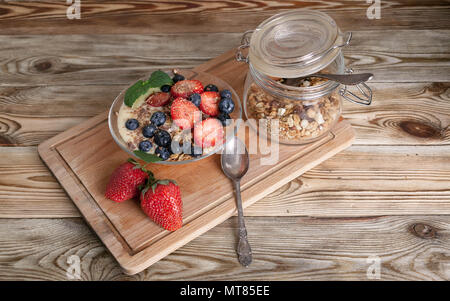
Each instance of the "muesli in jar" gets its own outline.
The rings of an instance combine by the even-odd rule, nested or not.
[[[268,93],[261,87],[253,82],[250,86],[247,98],[248,102],[247,107],[247,111],[249,118],[258,119],[278,119],[278,129],[277,133],[280,141],[293,140],[304,140],[318,137],[327,132],[337,121],[339,117],[341,108],[340,101],[340,97],[337,91],[320,97],[316,99],[307,101],[301,101],[284,97],[277,97],[272,94]],[[278,82],[288,85],[303,87],[315,86],[323,84],[326,80],[316,77],[309,77],[301,79],[278,79]],[[272,135],[271,128],[271,123],[267,123],[268,136]]]

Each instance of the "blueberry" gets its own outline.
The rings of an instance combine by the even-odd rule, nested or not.
[[[227,126],[231,123],[231,119],[229,115],[229,114],[222,112],[221,111],[217,117],[221,122],[223,126]]]
[[[216,86],[212,84],[207,84],[209,85],[205,86],[204,91],[212,91],[217,92],[219,91],[217,87],[218,86]]]
[[[189,101],[191,101],[195,106],[199,107],[201,102],[201,95],[197,93],[195,93],[189,96]]]
[[[169,85],[164,85],[160,87],[161,91],[166,93],[170,91],[171,90],[171,86]]]
[[[219,111],[225,113],[229,114],[233,111],[235,106],[233,100],[230,98],[223,98],[219,103]]]
[[[125,125],[128,130],[134,130],[138,128],[139,127],[139,123],[138,120],[134,119],[129,119],[127,120]]]
[[[152,147],[152,143],[148,140],[144,140],[139,143],[139,150],[140,150],[144,152],[148,152]]]
[[[179,81],[184,80],[185,78],[183,75],[179,74],[175,74],[173,78],[172,79],[174,83],[175,83]]]
[[[153,137],[157,129],[157,127],[155,125],[151,124],[144,127],[143,126],[142,132],[143,136],[147,138],[149,138]]]
[[[164,147],[169,147],[171,143],[171,138],[170,134],[166,131],[162,130],[158,130],[160,131],[157,131],[154,137],[154,142],[158,145]]]
[[[161,159],[165,161],[165,160],[169,159],[169,158],[171,154],[169,150],[167,148],[163,147],[157,147],[155,151],[155,154],[159,155]]]
[[[150,119],[151,123],[158,127],[164,124],[166,120],[166,117],[164,113],[162,112],[154,112]]]
[[[230,99],[232,98],[232,94],[230,90],[224,89],[226,90],[222,90],[220,93],[221,98],[230,98]]]

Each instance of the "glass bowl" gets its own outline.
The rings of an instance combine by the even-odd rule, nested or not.
[[[229,115],[233,121],[228,126],[224,127],[225,133],[224,143],[215,147],[214,149],[198,157],[187,160],[177,161],[156,161],[151,163],[171,165],[185,164],[201,160],[221,151],[231,135],[235,136],[242,116],[241,100],[233,88],[229,84],[217,77],[204,72],[183,69],[175,71],[182,75],[187,79],[196,79],[201,81],[203,85],[213,84],[217,86],[220,91],[227,89],[231,91],[235,106],[234,111]],[[114,140],[119,146],[122,149],[132,157],[143,161],[143,159],[137,156],[132,150],[128,148],[126,143],[119,133],[118,122],[118,113],[124,101],[124,95],[128,87],[127,87],[114,100],[110,108],[108,116],[108,123],[111,134]],[[172,77],[174,75],[173,71],[162,70]],[[150,75],[145,78],[141,78],[141,80],[146,80]]]

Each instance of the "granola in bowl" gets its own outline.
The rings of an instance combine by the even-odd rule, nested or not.
[[[229,135],[235,131],[234,120],[241,119],[241,111],[239,98],[230,86],[224,82],[206,73],[183,70],[183,74],[174,71],[172,77],[166,72],[159,70],[152,73],[149,79],[143,79],[138,81],[119,95],[111,107],[109,115],[109,123],[111,134],[120,147],[134,156],[147,162],[178,163],[194,161],[208,156],[220,150]]]

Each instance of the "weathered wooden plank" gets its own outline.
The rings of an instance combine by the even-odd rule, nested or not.
[[[371,106],[362,106],[344,102],[343,115],[350,120],[356,131],[356,144],[412,144],[416,145],[431,144],[449,144],[450,138],[450,83],[371,83],[374,93],[374,100]],[[102,86],[46,86],[0,87],[0,143],[4,145],[29,146],[35,145],[91,117],[107,110],[109,105],[115,97],[125,86]]]
[[[235,251],[237,224],[236,218],[230,219],[199,237],[139,274],[132,276],[124,275],[114,260],[101,243],[88,229],[81,219],[4,219],[0,220],[0,280],[67,280],[68,256],[79,255],[81,266],[81,279],[86,280],[367,280],[367,270],[373,263],[367,259],[376,255],[380,261],[380,280],[450,280],[450,216],[396,216],[390,217],[343,219],[285,218],[247,218],[246,222],[253,251],[253,263],[244,271],[236,259]]]
[[[136,33],[143,34],[175,32],[241,32],[254,28],[265,19],[276,13],[288,10],[302,8],[321,10],[331,15],[345,31],[356,27],[378,29],[392,28],[397,29],[423,29],[449,28],[450,21],[448,17],[449,11],[448,2],[444,1],[408,1],[390,1],[381,3],[381,18],[376,20],[369,20],[366,14],[367,8],[371,5],[359,0],[349,1],[333,1],[327,0],[301,1],[201,1],[105,1],[83,0],[80,20],[69,20],[66,16],[66,11],[68,7],[65,2],[55,1],[9,1],[0,3],[0,34],[44,34],[53,33],[57,34],[102,33]]]
[[[246,216],[337,216],[427,214],[450,214],[450,158],[448,146],[354,146],[330,159],[246,209]],[[31,217],[78,217],[79,213],[50,172],[42,163],[34,147],[2,147],[0,151],[0,217],[8,218]]]
[[[1,147],[0,152],[0,217],[31,217],[80,216],[79,212],[62,188],[38,156],[36,148],[8,147]]]
[[[2,43],[0,47],[0,86],[6,86],[55,85],[126,85],[140,77],[145,76],[154,68],[192,68],[239,45],[241,33],[216,33],[208,34],[192,33],[187,34],[153,35],[47,35],[32,36],[28,35],[0,36]],[[362,72],[373,72],[375,76],[372,82],[450,82],[449,48],[450,50],[450,30],[389,30],[379,31],[355,31],[352,43],[344,51],[348,66]]]
[[[248,215],[272,215],[276,216],[287,215],[330,216],[356,216],[375,215],[394,215],[406,213],[413,214],[420,214],[426,210],[428,214],[448,214],[450,210],[450,147],[446,146],[439,147],[431,146],[418,147],[410,146],[356,146],[351,147],[319,165],[260,201],[251,206]]]

